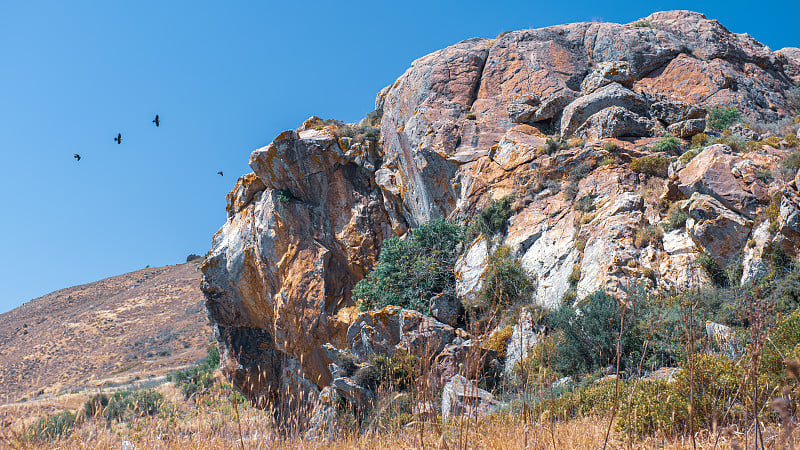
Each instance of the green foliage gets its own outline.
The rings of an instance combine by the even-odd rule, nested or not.
[[[687,165],[691,162],[691,160],[699,154],[700,153],[696,150],[690,150],[680,155],[679,160],[682,164]]]
[[[796,310],[789,315],[779,321],[770,336],[770,345],[764,346],[764,353],[762,359],[762,367],[765,372],[773,375],[773,377],[780,379],[785,379],[784,370],[784,360],[788,358],[800,359],[800,310]]]
[[[220,355],[217,346],[212,344],[208,350],[208,356],[196,365],[183,370],[179,370],[172,373],[168,377],[181,391],[187,399],[209,388],[214,383],[213,372],[220,364]]]
[[[282,189],[284,190],[278,190],[276,193],[276,197],[279,202],[283,203],[287,203],[291,201],[291,200],[295,198],[291,192],[291,191],[287,189]]]
[[[739,120],[742,115],[736,107],[715,107],[709,113],[708,123],[711,128],[720,131],[724,130],[728,128]]]
[[[463,227],[449,223],[442,219],[435,219],[409,232],[410,236],[406,241],[394,236],[383,242],[379,259],[374,268],[365,278],[357,283],[352,292],[353,298],[357,300],[362,311],[382,308],[391,305],[412,309],[428,314],[430,310],[429,300],[435,295],[443,293],[455,296],[455,278],[454,271],[455,261],[459,254],[463,237]]]
[[[544,153],[549,155],[554,153],[562,149],[569,148],[565,141],[561,140],[561,139],[557,141],[551,138],[547,138],[544,146],[540,150]]]
[[[26,429],[25,435],[27,442],[42,442],[52,440],[67,435],[79,422],[78,417],[73,413],[69,411],[63,411],[52,415],[40,418]]]
[[[614,142],[610,141],[604,143],[604,150],[610,153],[614,153],[620,150],[620,147]]]
[[[645,19],[640,19],[630,24],[634,27],[641,28],[655,28],[650,22]]]
[[[484,274],[484,280],[479,295],[484,306],[505,305],[514,305],[525,301],[535,289],[535,282],[511,253],[510,247],[504,245],[499,247],[490,255]]]
[[[675,203],[670,206],[667,216],[667,219],[662,224],[662,228],[666,231],[670,231],[684,227],[688,216],[683,210],[678,203]]]
[[[736,135],[723,136],[716,139],[715,143],[727,145],[729,147],[734,151],[739,153],[744,152],[748,150],[748,144],[742,136]]]
[[[367,389],[375,391],[381,379],[381,372],[373,365],[369,364],[362,367],[355,372],[353,376],[353,381],[357,384]]]
[[[698,258],[697,261],[700,266],[717,286],[726,286],[728,282],[725,272],[721,266],[712,257],[705,253],[701,253]]]
[[[402,350],[398,350],[395,354],[391,355],[377,354],[371,358],[371,363],[378,372],[380,381],[387,383],[395,389],[399,391],[403,391],[411,389],[414,385],[414,383],[419,374],[419,359],[416,357]]]
[[[771,170],[767,168],[761,168],[755,171],[755,177],[764,183],[767,184],[771,181],[772,181],[773,177]]]
[[[770,284],[770,298],[773,306],[774,312],[780,316],[784,316],[800,308],[800,269],[790,260],[788,265],[785,259],[780,261],[775,261],[785,270],[777,270],[773,267],[774,278],[771,280],[767,280]],[[774,249],[773,254],[778,251],[784,256],[786,255],[778,249]]]
[[[656,142],[653,146],[654,149],[659,152],[663,152],[671,154],[678,154],[681,148],[681,141],[676,137],[672,135],[669,135]]]
[[[576,197],[579,189],[577,183],[573,181],[566,186],[563,190],[564,198],[567,201],[573,201]]]
[[[156,414],[166,402],[164,396],[160,393],[151,389],[143,391],[124,391],[115,393],[111,396],[104,394],[97,394],[90,398],[85,404],[83,410],[84,417],[101,417],[108,421],[114,420],[119,421],[125,420],[131,417],[142,417]]]
[[[476,120],[477,118],[475,114],[471,112],[466,114],[466,118],[469,120]]]
[[[480,212],[470,227],[478,233],[482,233],[489,237],[505,232],[507,224],[507,220],[511,214],[511,205],[513,198],[512,196],[507,196],[499,200],[494,201]]]
[[[631,169],[636,172],[664,178],[667,176],[669,161],[667,158],[659,156],[646,156],[634,159],[631,164]]]
[[[598,165],[598,167],[602,167],[614,164],[615,163],[615,159],[610,157],[605,157]]]
[[[602,291],[598,291],[581,300],[578,307],[583,314],[579,314],[568,304],[564,303],[546,319],[548,324],[561,335],[563,339],[557,350],[557,371],[567,374],[576,374],[589,372],[597,368],[605,367],[615,362],[617,338],[620,332],[621,307],[619,301]],[[623,335],[629,327],[629,321],[623,324]],[[623,344],[627,345],[627,339]]]

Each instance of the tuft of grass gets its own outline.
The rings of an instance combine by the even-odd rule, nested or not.
[[[699,133],[691,137],[691,148],[699,148],[705,146],[710,140],[709,136],[705,133]]]
[[[671,205],[667,215],[667,219],[662,223],[662,228],[666,231],[670,231],[684,227],[688,216],[684,210],[676,203]]]

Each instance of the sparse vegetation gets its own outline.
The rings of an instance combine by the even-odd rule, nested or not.
[[[669,165],[669,161],[667,158],[659,156],[642,156],[644,157],[634,159],[631,164],[631,168],[633,171],[663,178],[667,177],[667,172]]]
[[[181,391],[186,398],[189,398],[208,389],[214,383],[213,372],[220,364],[220,356],[219,351],[216,345],[213,344],[208,347],[208,356],[201,361],[196,365],[183,370],[179,370],[173,373],[168,377]]]
[[[662,224],[662,228],[666,231],[670,231],[684,227],[688,216],[683,210],[678,203],[676,203],[671,205],[667,215],[667,219]]]
[[[709,112],[708,123],[711,128],[715,130],[720,131],[728,129],[730,126],[739,121],[741,114],[736,107],[715,107]]]
[[[535,281],[525,270],[520,263],[511,253],[511,249],[504,245],[497,248],[490,256],[484,276],[484,281],[479,296],[484,306],[489,307],[499,305],[507,306],[530,302],[529,296],[536,288]]]
[[[287,203],[294,199],[295,198],[290,190],[286,189],[282,189],[284,190],[278,190],[276,193],[276,197],[279,202],[283,203]]]
[[[645,19],[640,19],[630,24],[634,27],[641,28],[655,28],[650,22]]]
[[[709,141],[709,136],[705,133],[699,133],[691,137],[691,148],[700,148],[706,145]]]
[[[672,135],[669,135],[657,141],[653,146],[653,149],[659,152],[662,152],[670,154],[679,154],[681,147],[681,141],[676,137]]]

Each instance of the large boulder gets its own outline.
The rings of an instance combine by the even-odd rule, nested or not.
[[[686,228],[690,236],[697,246],[715,261],[723,267],[730,263],[743,248],[752,229],[752,221],[741,215],[727,208],[715,198],[705,194],[695,193],[683,207],[689,216],[686,223]]]
[[[457,338],[453,343],[446,346],[436,357],[431,367],[432,380],[436,386],[442,386],[455,375],[459,375],[477,378],[483,376],[489,367],[497,359],[497,352],[483,348],[480,341],[473,339],[462,340]]]
[[[674,100],[664,100],[653,103],[650,107],[650,111],[653,118],[662,121],[664,124],[669,125],[688,120],[695,119],[701,119],[706,115],[706,111],[703,107],[690,103]]]
[[[748,217],[753,217],[761,205],[758,198],[750,191],[741,179],[736,177],[732,172],[734,167],[742,158],[733,155],[726,145],[716,144],[707,147],[690,161],[678,174],[678,188],[686,199],[697,193],[709,195],[719,200],[725,207]]]
[[[474,384],[461,375],[454,375],[444,387],[442,391],[442,417],[447,418],[451,416],[462,418],[470,418],[478,416],[486,415],[492,412],[499,404],[489,392],[479,388]]]
[[[575,135],[592,139],[598,139],[622,137],[636,137],[649,136],[652,132],[655,123],[650,119],[641,116],[618,106],[612,106],[603,109],[589,117],[574,133]]]
[[[456,330],[452,327],[413,310],[404,309],[396,306],[388,306],[378,310],[360,313],[348,329],[346,340],[348,349],[363,360],[368,360],[373,354],[394,354],[396,350],[401,349],[417,357],[433,359],[437,355],[456,337]]]
[[[800,249],[800,206],[800,197],[786,192],[782,197],[779,211],[778,224],[778,232],[773,242],[782,249],[787,254],[793,257],[797,257]]]
[[[638,115],[646,115],[648,111],[646,100],[642,96],[631,90],[624,87],[618,83],[611,83],[587,95],[580,97],[571,103],[564,109],[561,121],[561,136],[567,136],[572,135],[593,115],[607,108],[615,106]]]
[[[606,85],[616,82],[628,88],[632,87],[632,85],[636,78],[631,71],[629,63],[625,61],[603,61],[594,68],[581,83],[581,93],[585,95],[589,94]]]
[[[744,250],[742,278],[740,282],[742,286],[752,283],[768,273],[767,263],[764,259],[766,250],[771,236],[769,230],[770,221],[763,221],[753,232],[751,238],[748,242]]]
[[[705,119],[689,119],[669,125],[667,128],[667,132],[675,136],[682,138],[689,138],[704,131],[706,127],[706,123]]]

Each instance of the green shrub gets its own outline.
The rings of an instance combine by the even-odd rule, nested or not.
[[[569,285],[573,287],[577,286],[578,282],[580,281],[581,275],[581,268],[580,264],[574,264],[572,270],[568,277],[568,281]]]
[[[727,285],[727,278],[724,271],[715,260],[705,253],[701,253],[698,258],[697,261],[700,266],[707,274],[716,285],[721,286]]]
[[[49,441],[67,435],[78,423],[78,419],[75,414],[69,411],[63,411],[53,415],[42,417],[27,428],[25,434],[28,442],[43,441]]]
[[[785,135],[784,140],[787,144],[790,147],[795,148],[799,146],[800,146],[800,138],[798,138],[797,134],[793,133],[789,133]]]
[[[663,152],[671,154],[678,154],[681,148],[681,141],[676,137],[672,135],[669,135],[656,142],[653,146],[654,149],[659,152]]]
[[[650,22],[645,19],[640,19],[630,24],[634,27],[643,28],[655,28]]]
[[[501,245],[490,255],[484,274],[484,280],[480,290],[479,297],[484,306],[505,305],[515,305],[527,300],[530,295],[535,289],[535,282],[512,254],[509,246]]]
[[[659,156],[646,156],[634,159],[631,164],[631,169],[636,172],[664,178],[667,176],[669,163],[669,159]]]
[[[514,197],[506,196],[500,200],[494,201],[480,212],[471,226],[475,230],[489,237],[506,231],[507,221],[511,214],[511,204]]]
[[[97,394],[91,397],[85,404],[83,408],[83,413],[85,417],[101,417],[108,421],[114,420],[119,421],[125,420],[131,417],[142,417],[156,414],[166,402],[164,396],[160,393],[152,389],[142,391],[124,391],[115,393],[111,395],[103,394]]]
[[[620,150],[620,147],[614,142],[609,141],[604,143],[604,150],[610,153],[614,153]]]
[[[616,344],[619,333],[621,308],[619,301],[602,291],[597,291],[579,302],[578,308],[583,313],[579,315],[571,305],[564,303],[555,311],[548,316],[547,320],[550,327],[563,335],[563,340],[558,348],[557,365],[557,371],[567,374],[577,374],[589,372],[613,364],[616,360]],[[629,327],[629,322],[625,322],[623,330],[624,335]]]
[[[711,128],[720,131],[724,130],[728,128],[739,120],[742,115],[736,107],[714,107],[709,113],[709,118],[708,123]]]
[[[614,164],[615,163],[615,159],[610,157],[605,157],[598,165],[598,167],[602,167]]]
[[[353,288],[352,295],[359,303],[359,307],[363,311],[381,308],[391,305],[412,309],[428,314],[430,310],[429,300],[435,295],[444,293],[455,296],[455,280],[454,269],[463,237],[463,227],[449,223],[442,219],[436,219],[410,231],[409,239],[403,240],[395,236],[384,240],[378,261],[372,271]]]
[[[666,231],[670,231],[684,227],[688,216],[683,210],[678,203],[675,203],[670,206],[668,213],[667,218],[662,224],[662,228]]]
[[[705,133],[699,133],[691,137],[691,148],[699,148],[705,146],[709,141],[709,136]]]
[[[679,160],[682,164],[687,165],[700,153],[696,150],[690,150],[680,155]]]
[[[377,354],[371,358],[371,363],[380,375],[381,382],[386,382],[396,390],[403,391],[411,389],[414,385],[414,383],[419,374],[419,359],[416,357],[402,350],[398,350],[395,354],[391,355]]]
[[[554,153],[562,149],[569,148],[565,141],[561,140],[561,139],[557,141],[551,138],[547,138],[544,145],[541,149],[542,152],[549,155]]]
[[[729,147],[734,151],[739,153],[744,152],[748,150],[748,144],[742,136],[736,135],[731,135],[729,136],[721,136],[716,139],[715,143],[727,145]]]
[[[564,188],[563,191],[564,199],[571,202],[571,201],[575,200],[579,189],[577,183],[573,181]]]
[[[187,399],[203,391],[213,385],[214,381],[213,372],[220,364],[220,355],[217,346],[212,344],[208,349],[208,356],[201,361],[196,365],[185,369],[176,371],[169,375],[168,379],[172,381],[176,387],[178,387]]]
[[[761,168],[755,171],[755,177],[764,183],[767,184],[771,181],[772,181],[773,177],[771,170],[767,168]]]
[[[276,197],[279,202],[283,203],[287,203],[291,201],[291,200],[295,198],[291,192],[291,191],[287,189],[282,189],[284,190],[278,190],[276,193]]]

